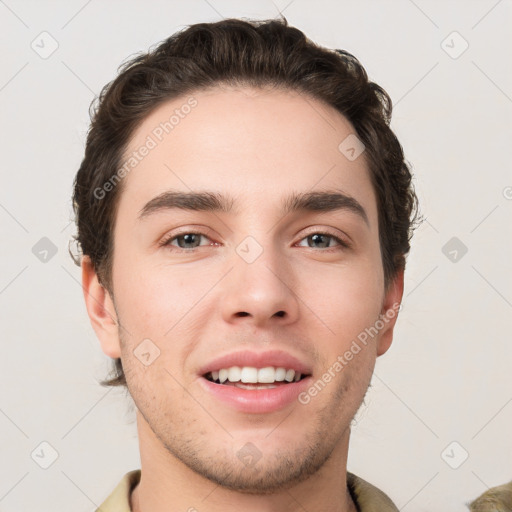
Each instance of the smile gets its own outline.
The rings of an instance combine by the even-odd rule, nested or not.
[[[248,366],[241,367],[237,366],[211,371],[206,374],[205,378],[212,382],[225,385],[231,385],[243,389],[268,389],[293,382],[298,382],[305,376],[299,372],[289,368],[268,366],[263,368],[259,368]]]

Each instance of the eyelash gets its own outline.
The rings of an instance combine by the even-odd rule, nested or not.
[[[206,238],[210,238],[205,233],[198,231],[189,230],[174,234],[174,233],[169,236],[164,238],[159,244],[160,247],[172,247],[171,251],[183,252],[187,252],[189,253],[197,251],[201,246],[193,248],[185,249],[173,246],[171,246],[171,242],[182,236],[190,234],[203,236]],[[331,248],[317,249],[329,253],[350,248],[350,244],[342,239],[338,236],[326,230],[327,231],[314,231],[308,234],[299,241],[301,241],[317,234],[327,236],[334,239],[340,245]],[[305,247],[311,249],[315,249],[312,247]]]

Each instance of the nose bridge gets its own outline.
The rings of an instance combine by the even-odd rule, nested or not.
[[[253,322],[260,324],[281,318],[280,322],[290,321],[297,317],[298,311],[297,297],[293,291],[294,283],[294,277],[291,267],[286,261],[286,257],[272,241],[271,237],[267,234],[258,236],[259,240],[250,235],[245,237],[235,248],[232,259],[233,268],[228,276],[228,282],[223,299],[223,315],[226,321],[231,321],[239,317],[250,317]]]

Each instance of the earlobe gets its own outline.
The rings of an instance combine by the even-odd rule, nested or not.
[[[82,273],[82,285],[87,312],[92,326],[99,340],[103,352],[108,356],[112,358],[120,358],[120,349],[118,325],[118,321],[113,302],[108,291],[100,284],[97,274],[93,267],[90,257],[84,256],[81,263]]]
[[[381,321],[383,324],[379,337],[377,345],[377,356],[383,355],[390,348],[393,338],[393,332],[398,315],[399,309],[403,294],[404,282],[404,270],[399,270],[393,280],[390,284],[384,298],[381,314]]]

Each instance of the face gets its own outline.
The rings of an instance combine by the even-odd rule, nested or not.
[[[356,159],[346,157],[337,146],[356,131],[342,115],[317,100],[291,91],[217,88],[193,94],[192,108],[183,108],[189,97],[179,98],[159,107],[137,128],[126,154],[155,144],[124,179],[114,230],[113,291],[119,330],[99,334],[105,354],[121,357],[129,389],[137,408],[140,440],[159,447],[162,460],[179,460],[197,473],[224,486],[244,492],[265,493],[294,484],[321,470],[330,455],[346,451],[350,424],[368,388],[376,357],[386,351],[391,341],[394,319],[376,324],[379,333],[364,337],[401,296],[400,279],[385,292],[379,238],[376,199],[363,153]],[[178,109],[169,133],[161,128]],[[192,194],[205,195],[192,202]]]

